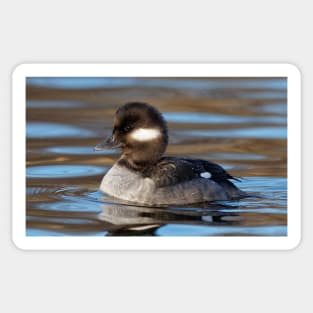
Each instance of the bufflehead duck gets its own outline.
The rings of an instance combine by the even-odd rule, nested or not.
[[[158,110],[149,104],[137,102],[130,102],[118,108],[116,112],[113,127],[112,135],[103,142],[95,147],[95,150],[103,150],[107,148],[122,148],[122,155],[103,178],[100,187],[101,191],[113,197],[132,202],[148,205],[187,204],[204,202],[209,201],[238,199],[246,195],[229,180],[239,180],[228,173],[219,165],[209,161],[198,159],[167,157],[163,156],[168,144],[168,137],[167,124]]]

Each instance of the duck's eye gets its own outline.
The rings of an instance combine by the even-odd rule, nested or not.
[[[127,125],[123,127],[123,132],[126,133],[130,131],[131,131],[132,128],[131,125]]]

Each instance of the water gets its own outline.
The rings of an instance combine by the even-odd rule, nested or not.
[[[27,78],[27,205],[27,235],[32,236],[226,236],[287,236],[287,81],[283,78],[142,78],[36,78]],[[102,177],[119,156],[119,151],[113,150],[94,152],[93,147],[110,133],[114,112],[118,106],[129,101],[146,101],[158,107],[168,122],[170,131],[170,144],[167,151],[167,155],[207,159],[219,163],[233,175],[243,178],[241,183],[236,183],[241,189],[254,195],[239,201],[223,201],[185,206],[155,207],[136,206],[121,202],[97,191]]]

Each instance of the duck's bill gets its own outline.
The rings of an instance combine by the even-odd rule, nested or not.
[[[100,151],[108,149],[116,149],[121,147],[122,146],[121,143],[115,141],[112,137],[108,137],[102,142],[94,147],[94,151]]]

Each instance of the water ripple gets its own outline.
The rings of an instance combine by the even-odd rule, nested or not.
[[[92,165],[49,165],[45,166],[31,166],[26,169],[26,176],[29,178],[50,178],[75,177],[92,176],[101,174],[105,174],[106,168],[104,167],[100,167]]]

